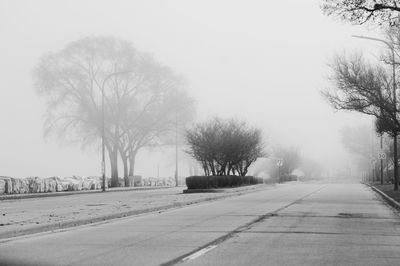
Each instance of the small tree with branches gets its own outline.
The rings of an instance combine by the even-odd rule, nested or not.
[[[207,122],[197,124],[191,129],[187,130],[186,135],[186,140],[189,147],[188,153],[196,160],[200,163],[206,176],[215,175],[221,176],[230,174],[244,176],[247,174],[249,166],[259,157],[264,156],[261,130],[251,127],[245,122],[232,119],[228,121],[224,121],[218,118],[215,118]]]

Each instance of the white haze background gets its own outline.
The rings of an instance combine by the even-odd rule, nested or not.
[[[371,123],[371,119],[357,114],[335,113],[320,95],[319,90],[327,86],[327,64],[335,52],[358,49],[374,51],[369,53],[378,55],[379,44],[351,38],[351,34],[369,34],[364,27],[352,26],[323,15],[319,7],[320,1],[239,1],[193,0],[93,1],[70,1],[38,0],[34,1],[0,0],[0,150],[0,175],[19,177],[30,176],[100,175],[100,151],[97,146],[83,151],[77,146],[61,144],[54,139],[43,140],[44,101],[35,94],[33,87],[32,70],[42,55],[48,52],[60,50],[69,43],[83,37],[105,35],[117,37],[131,41],[137,49],[153,54],[157,59],[188,78],[190,91],[196,99],[199,121],[215,115],[245,119],[264,130],[268,143],[299,147],[303,155],[310,157],[332,167],[344,167],[349,165],[346,152],[341,144],[339,130],[345,125]],[[160,169],[160,176],[173,176],[174,155],[172,149],[165,149],[161,152],[141,152],[138,156],[135,173],[147,176],[157,176],[157,165]],[[181,161],[181,175],[187,174],[186,165]]]

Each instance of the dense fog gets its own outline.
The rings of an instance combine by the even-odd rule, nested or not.
[[[377,59],[381,45],[351,38],[351,34],[376,34],[377,29],[349,25],[322,14],[319,5],[321,1],[190,1],[184,0],[160,1],[104,1],[12,1],[2,0],[0,4],[0,35],[2,39],[0,53],[0,122],[0,176],[24,177],[29,176],[101,175],[101,143],[99,138],[84,147],[77,141],[62,140],[51,135],[45,137],[45,124],[48,98],[38,94],[35,88],[35,70],[43,56],[58,53],[71,43],[87,37],[105,37],[121,39],[128,42],[141,53],[151,55],[157,63],[170,69],[185,80],[184,88],[194,101],[196,114],[191,123],[202,121],[218,116],[223,119],[236,118],[262,130],[267,152],[276,147],[296,147],[302,156],[322,165],[333,175],[339,170],[355,168],[357,161],[343,145],[342,134],[343,128],[361,126],[371,127],[373,120],[368,116],[346,112],[335,112],[321,95],[320,91],[330,85],[328,63],[334,55],[341,52],[368,49],[367,56]],[[146,176],[173,177],[175,169],[175,140],[173,136],[167,144],[141,149],[136,158],[135,174]],[[193,173],[192,163],[186,153],[184,145],[179,145],[179,175],[183,177]],[[108,176],[110,167],[106,166]],[[183,126],[190,127],[190,123]]]

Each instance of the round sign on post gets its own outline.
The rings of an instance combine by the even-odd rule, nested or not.
[[[382,160],[386,159],[386,154],[382,151],[381,150],[378,154],[378,159]]]

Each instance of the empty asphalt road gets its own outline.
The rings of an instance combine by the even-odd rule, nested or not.
[[[369,188],[360,184],[313,184],[292,183],[267,188],[261,191],[217,201],[205,203],[178,209],[132,217],[76,228],[61,232],[48,233],[17,238],[0,242],[0,265],[200,265],[369,265],[400,265],[400,219],[394,211],[383,203],[379,199]]]

